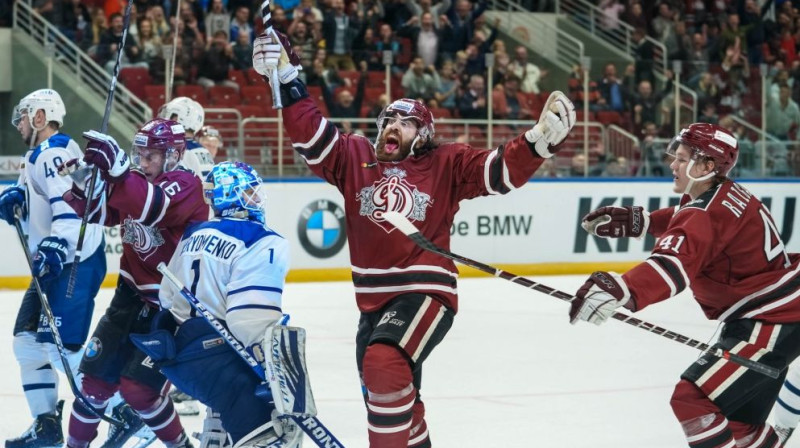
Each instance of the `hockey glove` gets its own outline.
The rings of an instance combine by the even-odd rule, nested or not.
[[[617,238],[628,237],[641,238],[647,231],[649,224],[649,213],[639,206],[629,207],[630,206],[622,207],[609,206],[599,208],[584,216],[581,225],[587,232],[599,237],[608,238]]]
[[[298,77],[298,70],[302,69],[299,58],[292,48],[287,37],[282,33],[273,31],[271,35],[263,33],[255,39],[253,46],[253,67],[255,71],[263,76],[269,81],[270,74],[276,67],[278,71],[278,77],[281,84],[286,84]]]
[[[631,295],[622,277],[615,273],[599,271],[593,273],[576,294],[576,298],[572,301],[569,315],[571,324],[575,324],[579,319],[599,325],[603,323],[616,312],[617,308],[626,305],[631,299]]]
[[[130,171],[130,159],[111,136],[94,131],[83,132],[83,135],[89,142],[86,147],[83,160],[86,164],[95,166],[99,169],[103,179],[111,183],[121,182],[126,178]]]
[[[538,122],[529,130],[524,134],[529,143],[533,144],[535,150],[538,155],[544,158],[552,157],[559,149],[553,147],[563,142],[576,122],[576,112],[573,104],[561,91],[554,91],[550,95],[543,109]]]
[[[32,274],[40,279],[41,282],[46,283],[56,279],[61,273],[67,256],[68,248],[66,239],[55,237],[47,237],[42,240],[34,257],[33,261]]]
[[[23,213],[22,218],[24,219],[27,215],[27,207],[25,207],[25,191],[22,187],[16,186],[11,186],[0,193],[0,219],[4,220],[12,226],[15,224],[15,218],[14,211],[16,207],[20,207]]]

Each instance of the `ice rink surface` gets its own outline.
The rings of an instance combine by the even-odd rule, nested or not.
[[[573,448],[673,448],[687,446],[669,407],[669,398],[681,372],[700,354],[696,350],[616,321],[598,327],[588,324],[569,325],[566,303],[498,278],[460,279],[460,309],[450,333],[425,364],[421,389],[434,447]],[[292,315],[292,324],[308,329],[307,359],[313,388],[320,419],[348,448],[367,448],[366,416],[355,365],[354,342],[358,318],[352,285],[348,282],[287,284],[284,296],[284,310]],[[0,434],[4,439],[20,435],[31,423],[12,350],[12,327],[22,293],[18,291],[0,291],[0,298],[6,305],[0,315],[4,330],[0,338],[0,371],[4,380],[0,385]],[[692,298],[686,293],[637,314],[640,318],[706,342],[713,339],[718,324],[706,320]],[[546,285],[574,293],[586,276],[534,277]],[[102,290],[95,309],[95,323],[110,300],[113,290]],[[181,418],[189,432],[202,429],[202,417]],[[71,409],[72,396],[64,381],[59,391]],[[789,447],[800,447],[800,437],[795,437]],[[104,439],[105,423],[96,446]],[[315,446],[308,438],[303,446]]]

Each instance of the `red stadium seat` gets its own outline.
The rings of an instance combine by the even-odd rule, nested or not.
[[[431,112],[435,119],[438,118],[452,118],[452,113],[449,109],[439,107],[441,108],[434,108],[430,109]]]
[[[265,82],[262,76],[256,72],[254,68],[250,68],[245,71],[245,75],[250,85],[264,85]]]
[[[249,82],[246,75],[242,70],[230,69],[228,75],[228,79],[235,82],[242,88],[249,85]]]
[[[244,86],[240,91],[243,103],[250,105],[254,105],[271,104],[272,98],[269,88],[263,84],[261,85]]]
[[[386,77],[385,71],[369,71],[367,74],[366,87],[370,88],[372,87],[376,88],[379,87],[385,89],[385,85]]]
[[[233,87],[220,85],[209,87],[207,94],[212,103],[217,107],[233,107],[237,105],[242,104],[242,100],[237,90]]]
[[[150,76],[147,68],[137,67],[125,67],[120,70],[119,75],[119,81],[135,95],[141,99],[145,97],[145,86],[150,84]]]
[[[596,119],[601,123],[606,126],[613,124],[619,126],[623,125],[623,119],[620,113],[615,111],[598,111],[596,114]]]
[[[176,87],[176,96],[183,96],[188,97],[201,104],[201,105],[205,106],[210,104],[205,90],[202,86],[198,85],[183,85]]]

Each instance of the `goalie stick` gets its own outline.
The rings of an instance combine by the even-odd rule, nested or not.
[[[126,427],[127,425],[121,421],[105,415],[94,408],[80,391],[76,383],[65,352],[65,348],[61,339],[55,318],[46,295],[42,289],[37,277],[32,276],[33,283],[41,303],[42,309],[44,313],[60,358],[70,387],[75,397],[86,409],[97,417],[119,427]],[[21,221],[22,211],[18,205],[14,209],[15,221],[14,223],[18,238],[23,249],[31,272],[33,272],[33,265],[26,237],[21,226]]]
[[[404,216],[396,212],[386,212],[383,216],[390,224],[402,232],[423,249],[440,255],[460,263],[503,279],[571,303],[576,297],[570,294],[500,269],[476,261],[451,252],[437,246],[429,240]],[[735,354],[720,348],[715,349],[702,342],[674,332],[620,312],[615,312],[611,317],[622,322],[713,355],[730,361],[752,370],[776,379],[780,376],[780,371],[775,368]]]
[[[157,268],[191,305],[196,311],[202,315],[217,332],[253,370],[260,378],[269,383],[270,389],[277,382],[285,383],[277,385],[277,388],[290,387],[292,386],[285,384],[286,375],[281,376],[280,381],[276,380],[276,375],[268,362],[270,373],[266,371],[250,352],[233,336],[183,284],[168,268],[162,261]],[[289,417],[321,448],[344,448],[344,446],[317,417],[311,414],[302,414],[287,412],[280,417]],[[278,397],[274,397],[276,407],[279,411],[283,409],[283,404],[278,402]],[[274,350],[270,347],[265,349]]]
[[[133,1],[128,1],[124,15],[123,33],[120,41],[113,73],[109,87],[103,118],[99,132],[105,134],[107,130],[116,87],[121,65],[121,60],[128,32]],[[92,205],[93,199],[93,194],[89,194],[87,198],[83,216],[81,221],[74,259],[68,282],[66,297],[71,298],[74,291],[78,265],[82,256],[82,252],[88,220],[88,215]],[[98,174],[98,169],[92,166],[88,192],[94,192]]]
[[[280,41],[274,31],[271,15],[270,6],[270,0],[264,0],[261,4],[261,15],[264,27],[265,27],[265,34],[272,36],[276,43],[280,44]],[[277,66],[270,71],[270,81],[272,90],[273,108],[277,110],[283,108],[280,96],[280,81],[278,75]]]

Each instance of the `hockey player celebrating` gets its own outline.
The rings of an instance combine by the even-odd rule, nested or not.
[[[186,133],[186,149],[181,164],[196,174],[201,180],[205,179],[214,164],[214,157],[205,147],[195,140],[195,133],[200,132],[203,127],[205,112],[200,104],[188,97],[177,97],[162,106],[158,113],[159,117],[175,121],[183,125]]]
[[[86,228],[85,252],[89,254],[79,264],[76,284],[71,299],[65,296],[74,257],[80,219],[60,197],[72,186],[69,180],[56,175],[56,168],[64,161],[83,155],[76,141],[60,131],[66,112],[62,99],[56,91],[42,88],[25,96],[15,108],[12,122],[29,148],[23,159],[21,173],[17,184],[0,193],[0,218],[15,226],[15,207],[26,213],[22,224],[27,225],[27,242],[33,258],[33,276],[37,277],[53,311],[72,371],[76,373],[81,350],[89,331],[95,298],[106,272],[103,234],[101,226],[91,225]],[[24,296],[14,326],[13,350],[20,368],[25,397],[35,422],[22,436],[5,442],[7,448],[62,446],[61,407],[63,402],[57,404],[59,378],[55,369],[64,370],[45,316],[42,312],[40,298],[32,282]]]
[[[383,219],[384,212],[395,211],[414,220],[422,233],[439,246],[449,248],[449,231],[461,200],[506,193],[523,186],[546,159],[552,157],[575,123],[574,106],[561,92],[553,92],[539,122],[529,130],[493,150],[474,149],[465,144],[435,142],[433,115],[423,103],[408,99],[395,100],[381,112],[377,120],[378,136],[376,143],[356,134],[340,134],[335,125],[324,118],[297,76],[299,60],[282,34],[272,37],[263,35],[255,40],[253,63],[257,72],[267,77],[276,67],[281,86],[272,90],[280,93],[283,103],[284,123],[296,149],[314,173],[336,186],[343,194],[346,213],[346,224],[357,302],[361,315],[357,337],[357,363],[364,387],[368,418],[368,433],[371,447],[426,447],[431,445],[419,391],[423,363],[449,330],[457,309],[456,267],[451,261],[422,250]]]
[[[89,140],[82,162],[98,168],[105,186],[88,213],[91,222],[99,222],[107,226],[121,225],[123,252],[120,264],[120,280],[111,303],[95,329],[80,366],[83,377],[81,390],[98,411],[105,408],[110,398],[118,389],[123,397],[168,448],[191,446],[170,399],[163,396],[167,381],[148,358],[128,340],[129,332],[147,332],[153,317],[159,308],[158,295],[161,279],[157,264],[170,258],[184,229],[192,222],[207,220],[208,211],[203,201],[200,181],[191,172],[180,167],[179,163],[185,148],[184,128],[176,122],[159,118],[146,123],[136,134],[133,141],[132,158],[138,169],[130,169],[131,159],[110,136],[92,131],[83,134]],[[97,434],[96,429],[99,421],[79,403],[75,401],[70,420],[68,446],[75,448],[87,447]],[[77,182],[63,197],[79,215],[84,213],[86,200],[83,182]],[[60,173],[77,175],[81,160],[73,158],[58,169]]]
[[[658,239],[650,257],[623,275],[606,272],[594,272],[580,289],[569,313],[573,323],[579,320],[602,324],[621,306],[635,312],[674,296],[689,287],[708,318],[725,322],[716,346],[782,370],[800,354],[800,304],[795,300],[800,282],[800,255],[787,253],[770,213],[759,199],[742,186],[727,177],[738,158],[738,143],[732,133],[716,125],[695,122],[673,139],[666,151],[675,158],[670,165],[674,176],[674,192],[684,195],[679,206],[661,209],[648,213],[640,207],[601,207],[584,217],[583,226],[591,234],[602,237],[642,237],[647,231]],[[673,412],[682,426],[690,448],[741,447],[765,448],[780,447],[783,441],[765,421],[781,387],[782,379],[775,379],[706,353],[683,373],[671,399]]]
[[[288,242],[265,225],[264,202],[260,195],[261,179],[253,168],[241,162],[224,162],[213,167],[204,186],[205,197],[215,214],[215,219],[187,227],[167,267],[181,282],[191,286],[191,291],[216,319],[225,323],[232,335],[246,347],[261,343],[267,329],[280,321],[283,288],[289,260]],[[284,425],[272,419],[275,405],[254,393],[262,381],[228,344],[213,344],[220,336],[204,317],[200,316],[165,277],[161,284],[160,296],[162,307],[170,309],[157,318],[158,330],[150,334],[133,336],[135,342],[150,355],[163,372],[178,388],[187,392],[218,413],[223,427],[236,447],[266,447],[278,440]],[[162,349],[175,346],[174,353]],[[282,447],[296,446],[289,444],[275,444]],[[294,431],[295,435],[302,437],[301,431]]]

